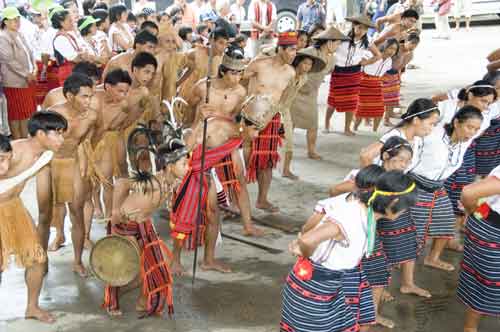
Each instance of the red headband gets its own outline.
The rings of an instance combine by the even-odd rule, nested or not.
[[[296,45],[297,43],[298,35],[296,32],[292,31],[293,32],[288,32],[280,33],[278,36],[278,46]]]

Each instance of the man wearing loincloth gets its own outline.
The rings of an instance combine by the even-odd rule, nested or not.
[[[201,167],[201,161],[203,134],[203,122],[200,122],[186,139],[187,146],[193,150],[190,161],[191,166],[176,192],[171,209],[171,230],[174,241],[174,258],[172,268],[173,274],[180,275],[184,273],[180,258],[182,246],[193,250],[196,246],[204,244],[205,248],[204,257],[200,267],[204,270],[213,270],[225,273],[232,272],[229,267],[215,259],[215,246],[219,231],[219,213],[215,183],[208,174],[212,167],[230,154],[236,161],[239,153],[238,148],[246,141],[250,141],[257,136],[258,130],[262,130],[275,114],[271,96],[260,96],[253,99],[243,109],[240,115],[234,120],[204,112],[203,116],[207,118],[207,128],[205,161],[203,171]],[[204,173],[202,180],[202,201],[198,201],[200,190],[200,172]],[[201,220],[198,220],[197,210],[201,202]]]
[[[203,112],[210,112],[211,114],[233,120],[240,111],[242,104],[246,98],[246,90],[243,86],[239,84],[244,68],[244,60],[243,53],[238,50],[232,50],[225,53],[218,71],[217,78],[211,79],[210,86],[210,94],[208,98],[208,104],[206,104],[207,96],[207,79],[202,79],[195,85],[193,93],[187,101],[192,108],[197,110],[195,117],[194,128],[201,121]],[[222,160],[221,163],[213,166],[224,188],[227,198],[233,203],[237,203],[241,214],[244,227],[244,235],[260,236],[263,233],[252,224],[250,202],[245,176],[245,164],[242,153],[238,153],[239,149]]]
[[[80,144],[92,137],[97,119],[97,112],[90,107],[93,94],[93,83],[91,79],[84,75],[77,73],[69,76],[66,80],[63,87],[63,93],[66,98],[65,103],[55,105],[51,110],[60,114],[68,120],[68,129],[64,134],[65,140],[61,148],[55,155],[50,165],[51,173],[47,174],[52,187],[53,200],[48,202],[54,204],[55,212],[52,217],[55,224],[61,224],[64,216],[64,204],[68,203],[72,225],[71,232],[75,258],[72,269],[81,276],[86,278],[87,272],[82,262],[82,254],[85,236],[84,217],[84,208],[85,200],[91,189],[87,160],[81,160],[85,156],[78,153]],[[42,210],[46,208],[39,202],[39,208]],[[42,240],[48,242],[48,236]]]
[[[10,142],[7,137],[0,135],[0,275],[8,267],[10,255],[14,255],[17,265],[26,269],[25,280],[28,291],[28,301],[25,315],[26,319],[35,319],[52,324],[55,320],[51,314],[39,307],[39,297],[43,281],[45,266],[47,260],[46,253],[40,241],[34,224],[20,197],[27,181],[41,171],[45,172],[48,168],[46,166],[50,161],[54,153],[51,151],[57,151],[63,143],[63,133],[67,127],[67,121],[57,113],[40,111],[34,114],[28,123],[29,138],[17,140]],[[46,193],[50,191],[50,185],[39,185],[37,187],[39,192],[45,191]],[[40,215],[39,224],[51,222],[44,215]]]
[[[248,95],[257,95],[269,94],[273,101],[273,105],[276,114],[271,122],[259,135],[257,139],[253,141],[251,151],[247,148],[247,156],[249,153],[248,175],[248,179],[252,181],[257,180],[259,189],[256,207],[271,212],[278,212],[279,208],[275,206],[268,201],[268,194],[272,178],[272,170],[276,165],[279,158],[278,147],[281,143],[280,131],[281,123],[280,116],[278,112],[280,100],[283,92],[295,76],[295,71],[291,65],[296,55],[297,34],[294,32],[287,32],[279,35],[276,55],[268,57],[261,57],[252,61],[245,70],[244,78],[249,80]]]

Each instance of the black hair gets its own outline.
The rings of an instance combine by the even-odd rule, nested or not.
[[[401,15],[401,17],[402,19],[407,18],[415,18],[417,20],[419,19],[419,15],[417,11],[413,9],[408,9],[404,11],[403,11]]]
[[[361,24],[354,22],[352,24],[353,26],[351,30],[348,35],[348,37],[350,40],[350,47],[354,47],[355,43],[355,39],[354,26],[359,25]],[[368,48],[369,46],[368,34],[366,32],[361,39],[361,46],[364,48]]]
[[[95,4],[96,6],[96,0],[84,0],[82,4],[83,12],[84,15],[86,16],[91,15],[92,9],[93,11]]]
[[[107,11],[109,10],[108,5],[104,2],[99,2],[94,5],[94,13],[96,9],[97,10],[102,10],[100,9]]]
[[[132,61],[131,66],[132,69],[137,68],[143,68],[147,66],[148,65],[152,65],[155,67],[155,71],[157,69],[158,65],[156,58],[151,54],[147,52],[141,52],[136,55]]]
[[[205,24],[201,23],[203,24],[198,24],[196,27],[196,33],[200,35],[203,31],[208,29],[209,28],[207,24]]]
[[[483,116],[478,108],[470,105],[466,105],[459,110],[455,114],[449,123],[445,124],[444,127],[446,133],[450,138],[454,131],[455,120],[459,123],[463,123],[470,119],[478,119],[483,120]]]
[[[436,112],[439,114],[439,109],[437,109],[437,105],[430,99],[426,98],[418,98],[411,103],[408,107],[405,113],[404,112],[401,116],[402,121],[395,127],[398,128],[402,127],[405,125],[410,124],[413,120],[415,118],[422,120],[429,118]],[[424,111],[433,109],[432,111],[424,112]]]
[[[93,82],[88,76],[80,73],[73,73],[64,81],[63,90],[63,94],[66,98],[67,93],[70,93],[74,95],[77,95],[82,87],[86,87],[93,88],[94,83]]]
[[[118,69],[114,69],[107,73],[105,78],[104,79],[104,84],[116,85],[120,83],[126,83],[130,86],[132,84],[132,80],[129,74],[126,70]]]
[[[312,47],[314,47],[316,49],[320,49],[321,47],[322,46],[328,42],[329,40],[324,39],[320,39],[318,40],[313,40]]]
[[[147,21],[142,22],[140,28],[141,32],[142,30],[146,30],[147,28],[154,29],[157,31],[159,31],[159,28],[157,24],[151,21],[145,20]]]
[[[138,13],[135,15],[137,19],[137,20],[142,19],[146,20],[147,15],[145,14],[147,13],[141,12],[139,13]]]
[[[72,5],[78,6],[77,2],[74,0],[63,0],[58,4],[60,5],[66,9],[67,9]]]
[[[227,32],[224,28],[218,27],[217,27],[213,30],[212,35],[214,41],[215,41],[219,39],[224,39],[228,40],[229,38],[229,36]]]
[[[135,36],[134,41],[133,48],[135,49],[137,44],[144,45],[148,43],[153,43],[151,44],[157,45],[158,43],[158,39],[155,35],[150,32],[146,30],[142,30]]]
[[[82,37],[83,37],[89,34],[90,32],[90,30],[93,24],[89,24],[89,25],[84,28],[85,29],[80,30],[80,33]],[[79,26],[88,18],[86,17],[82,17],[84,18],[80,18],[77,23],[77,26]]]
[[[69,14],[69,11],[67,10],[61,10],[63,11],[59,11],[53,14],[51,18],[51,23],[53,28],[58,30],[62,28],[62,21],[63,23]]]
[[[382,45],[380,49],[381,53],[382,52],[386,49],[392,46],[392,45],[396,45],[396,51],[395,55],[397,55],[399,52],[400,48],[400,44],[398,40],[394,38],[389,38],[391,39],[386,40]]]
[[[488,72],[483,78],[483,79],[493,86],[495,86],[498,80],[499,82],[500,78],[500,70],[499,70],[492,72]]]
[[[312,25],[307,32],[308,32],[309,37],[311,37],[317,34],[319,32],[317,31],[322,31],[326,30],[326,28],[323,24],[319,23],[316,23]]]
[[[19,13],[22,17],[26,18],[28,17],[28,13],[23,4],[22,6],[18,6],[17,8],[19,12]]]
[[[470,87],[461,89],[458,94],[458,99],[462,101],[468,101],[468,92],[472,93],[473,96],[478,97],[482,97],[490,95],[493,95],[495,101],[497,98],[497,94],[496,89],[493,87],[495,86],[487,87],[483,85],[491,85],[489,81],[484,80],[481,80],[474,82]],[[477,87],[472,87],[474,86],[479,86]]]
[[[418,33],[410,33],[406,39],[406,42],[409,43],[416,43],[416,44],[420,43],[420,37]]]
[[[135,15],[131,12],[129,12],[127,18],[127,22],[137,22],[137,19]]]
[[[355,184],[358,189],[370,189],[374,187],[379,177],[384,173],[384,169],[380,166],[373,164],[360,169],[355,178]]]
[[[174,163],[181,159],[181,158],[185,156],[180,155],[180,158],[174,161],[168,156],[178,150],[186,148],[184,143],[179,139],[172,139],[165,143],[160,145],[157,150],[156,155],[157,169],[162,170],[166,168],[169,164]]]
[[[234,38],[233,43],[240,43],[248,40],[248,36],[242,33],[240,33]]]
[[[292,65],[295,69],[304,59],[311,59],[314,66],[314,60],[316,60],[312,57],[307,55],[297,54],[292,63]]]
[[[235,121],[236,123],[240,123],[243,119],[245,126],[249,127],[254,126],[252,127],[256,127],[256,124],[253,122],[245,118],[240,114],[242,113],[238,113],[235,117]]]
[[[383,145],[380,151],[380,159],[384,162],[383,153],[387,153],[390,159],[397,156],[400,152],[404,150],[408,151],[413,156],[413,150],[410,143],[402,137],[396,136],[392,136],[386,140],[386,141]]]
[[[125,5],[121,4],[115,4],[109,8],[109,14],[110,22],[113,23],[118,22],[120,19],[121,15],[125,12],[127,12],[127,8]]]
[[[416,188],[409,193],[397,195],[377,195],[371,203],[373,211],[385,215],[388,207],[392,213],[397,213],[406,210],[415,204],[417,199],[417,191]],[[402,192],[408,189],[414,182],[409,176],[399,171],[388,171],[380,175],[376,181],[375,188],[380,191],[391,192],[396,192],[394,193]],[[362,192],[357,194],[363,204],[367,204],[372,195],[372,192]]]
[[[12,150],[12,147],[10,142],[10,138],[8,136],[0,134],[0,152],[4,152],[4,153],[13,151]]]
[[[67,119],[57,112],[42,110],[37,112],[32,115],[27,124],[28,133],[31,137],[35,137],[38,131],[40,130],[45,133],[47,133],[50,131],[60,131],[58,130],[66,131],[68,126]]]
[[[90,62],[84,61],[80,62],[78,62],[73,68],[72,73],[78,73],[83,74],[91,78],[99,78],[100,74],[96,64]]]
[[[96,25],[98,28],[105,22],[109,15],[108,14],[107,10],[101,9],[97,9],[92,12],[92,17],[96,18],[94,19],[99,19],[100,21],[96,23]]]
[[[180,27],[178,33],[179,36],[182,40],[186,41],[187,37],[188,34],[193,33],[193,29],[191,27],[187,27],[188,26],[184,27]]]

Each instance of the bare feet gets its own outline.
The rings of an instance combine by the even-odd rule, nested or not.
[[[183,276],[186,272],[185,268],[184,268],[180,262],[173,260],[170,269],[171,267],[171,271],[174,276],[179,276],[177,277]]]
[[[377,324],[390,329],[394,328],[395,324],[393,321],[380,315],[377,315],[376,318],[376,324]]]
[[[205,271],[215,271],[223,273],[231,273],[232,271],[228,266],[216,260],[211,261],[213,262],[208,262],[204,261],[200,264],[200,268]]]
[[[428,298],[432,297],[431,296],[430,292],[415,285],[410,285],[412,286],[401,286],[400,288],[400,292],[403,294],[412,294],[423,297]]]
[[[394,298],[388,290],[384,289],[382,295],[381,300],[384,302],[391,302],[395,299]]]
[[[51,324],[55,322],[55,319],[52,314],[51,314],[47,311],[43,310],[38,307],[34,307],[36,308],[29,308],[26,310],[25,317],[27,319],[33,319],[38,320],[42,322]]]
[[[310,152],[308,153],[308,157],[309,159],[318,160],[322,160],[322,158],[318,153],[314,152]]]
[[[263,210],[269,213],[277,213],[280,211],[279,207],[275,206],[271,203],[270,202],[266,202],[262,203],[258,202],[256,204],[256,208],[259,209]]]
[[[146,311],[146,302],[147,300],[145,296],[141,294],[138,298],[136,302],[136,306],[135,307],[137,312],[142,313]]]
[[[345,130],[344,133],[344,135],[349,136],[351,137],[356,135],[353,131],[349,130]]]
[[[65,237],[63,236],[56,236],[56,237],[50,245],[49,244],[48,251],[50,252],[54,252],[58,250],[62,247],[64,246],[65,241]]]
[[[88,276],[88,273],[86,269],[83,265],[84,264],[74,264],[73,267],[73,272],[77,273],[80,277],[85,278],[89,277]]]
[[[122,314],[121,310],[117,309],[118,310],[110,310],[108,309],[106,310],[109,316],[112,317],[117,317],[122,315]]]
[[[459,252],[463,252],[464,250],[464,246],[459,243],[456,239],[452,239],[454,240],[449,240],[445,248],[446,249],[447,249]]]
[[[455,268],[452,264],[448,263],[445,262],[439,259],[433,260],[432,260],[429,258],[425,258],[424,261],[424,265],[430,267],[446,271],[450,272],[455,270]]]
[[[84,249],[91,250],[93,248],[94,244],[90,239],[86,238],[84,242]]]
[[[282,175],[282,177],[292,179],[290,180],[294,180],[294,181],[299,179],[299,177],[291,172],[292,171],[284,171]]]
[[[261,237],[266,233],[262,230],[258,228],[253,225],[245,225],[242,233],[243,233],[244,236]]]

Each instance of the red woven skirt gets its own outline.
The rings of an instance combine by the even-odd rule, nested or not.
[[[4,87],[4,93],[6,97],[7,101],[7,111],[9,121],[14,121],[25,120],[29,119],[36,110],[35,95],[35,90],[36,90],[34,85],[31,85],[25,88],[10,88]]]
[[[54,63],[50,61],[47,67],[46,72],[46,77],[42,78],[41,74],[43,66],[41,62],[37,61],[38,72],[37,75],[36,92],[35,90],[36,104],[41,105],[49,91],[58,87],[59,87],[59,82],[57,74],[57,67],[55,67]]]
[[[57,67],[58,86],[63,86],[65,81],[67,77],[71,75],[74,65],[74,64],[70,62],[66,62]]]
[[[361,67],[359,66],[345,67],[338,67],[337,65],[331,75],[330,86],[328,100],[328,106],[336,109],[337,112],[356,112],[358,108],[359,102],[360,85],[362,76]]]
[[[384,101],[385,106],[396,107],[400,105],[400,76],[399,72],[388,71],[382,78],[383,83],[383,87]]]
[[[382,88],[382,81],[380,77],[363,74],[360,86],[360,98],[358,110],[355,117],[362,118],[375,118],[382,117],[384,113],[385,109],[383,93]]]

